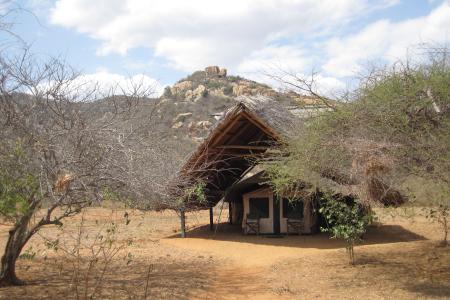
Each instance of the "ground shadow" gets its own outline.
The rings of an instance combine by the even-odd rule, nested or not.
[[[373,278],[377,278],[381,282],[388,282],[392,285],[389,289],[401,289],[415,294],[425,298],[444,297],[450,297],[450,249],[438,247],[432,242],[428,242],[404,249],[399,249],[395,251],[381,252],[374,254],[365,253],[358,257],[356,269],[359,268],[358,277],[361,281],[373,284]],[[388,288],[379,286],[381,288]]]
[[[119,261],[111,265],[101,281],[99,288],[94,298],[107,299],[184,299],[196,298],[200,295],[205,295],[205,299],[213,298],[220,299],[222,295],[226,295],[238,291],[245,295],[251,295],[258,292],[265,288],[264,283],[249,285],[248,280],[256,284],[262,275],[257,272],[240,272],[224,269],[222,265],[211,259],[191,260],[175,259],[168,257],[162,259],[150,261],[138,260],[129,265]],[[85,283],[85,270],[81,271],[80,280],[76,285],[78,291],[74,288],[73,271],[68,263],[62,271],[50,263],[39,259],[26,264],[33,266],[32,270],[20,270],[19,276],[26,281],[26,286],[0,288],[0,299],[71,299],[84,298],[86,289],[85,285],[88,289],[88,299],[96,284],[94,277],[100,275],[96,273],[90,274],[89,284]],[[200,271],[198,265],[203,266]]]
[[[216,230],[211,231],[209,225],[205,225],[193,228],[187,231],[187,238],[208,239],[213,240],[246,243],[287,247],[329,249],[341,248],[345,245],[343,241],[330,238],[329,234],[321,233],[306,235],[273,236],[271,235],[243,235],[240,226],[236,225],[231,225],[227,223],[220,223]],[[385,244],[403,242],[409,242],[423,240],[427,239],[398,225],[378,225],[370,227],[364,236],[362,245]],[[169,238],[180,238],[179,233],[168,237]]]

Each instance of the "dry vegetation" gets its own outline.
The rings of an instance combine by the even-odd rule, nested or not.
[[[363,245],[357,247],[358,254],[355,267],[347,265],[342,241],[331,240],[324,234],[310,236],[275,238],[240,235],[239,229],[223,223],[219,227],[216,235],[209,231],[207,211],[188,214],[188,239],[178,239],[179,219],[175,213],[167,211],[161,213],[132,211],[121,208],[89,208],[84,214],[73,217],[62,228],[48,227],[31,240],[18,263],[18,275],[29,283],[25,286],[1,288],[0,299],[73,298],[98,298],[117,299],[172,298],[217,299],[254,298],[270,299],[277,297],[289,299],[321,298],[326,299],[338,298],[357,299],[391,298],[398,299],[425,298],[450,298],[450,248],[437,246],[440,236],[436,226],[418,214],[412,217],[401,216],[393,218],[388,210],[379,210],[380,223],[370,228],[364,239]],[[116,227],[112,247],[98,242],[98,233],[110,227],[113,221]],[[119,249],[118,253],[104,266],[109,256],[98,255],[96,260],[92,259],[92,250]],[[80,225],[83,230],[80,255],[69,255],[65,250],[73,250],[78,241]],[[0,247],[4,248],[8,228],[3,225],[0,229]],[[58,251],[45,245],[59,238]]]

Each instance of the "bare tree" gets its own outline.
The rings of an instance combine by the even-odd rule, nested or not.
[[[157,106],[156,101],[148,98],[153,92],[152,87],[144,86],[143,82],[131,83],[125,86],[116,85],[105,91],[98,84],[87,81],[64,62],[58,59],[52,59],[41,61],[26,49],[21,56],[9,58],[5,55],[0,56],[0,137],[1,143],[0,202],[0,213],[5,220],[12,223],[5,251],[1,261],[0,285],[15,285],[24,283],[16,277],[15,264],[21,251],[30,238],[46,225],[60,225],[63,219],[79,213],[83,208],[103,199],[107,190],[112,190],[119,194],[125,191],[130,181],[127,155],[129,151],[127,142],[136,134],[131,122],[135,116],[136,108],[144,106]]]

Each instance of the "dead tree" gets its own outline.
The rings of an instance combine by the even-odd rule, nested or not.
[[[61,60],[53,59],[42,61],[25,50],[22,56],[10,58],[3,54],[0,58],[0,163],[0,201],[18,201],[15,206],[1,206],[0,215],[12,225],[1,264],[0,277],[0,285],[16,285],[24,283],[16,277],[15,264],[21,251],[31,237],[46,225],[60,225],[64,219],[78,213],[84,208],[104,199],[106,190],[112,190],[118,194],[125,192],[130,182],[127,155],[129,153],[128,140],[134,138],[136,131],[132,126],[137,108],[141,110],[143,106],[151,106],[150,113],[157,102],[148,98],[153,92],[152,87],[145,86],[140,82],[131,82],[125,87],[117,85],[112,87],[107,91],[101,90],[97,84],[86,80]],[[21,159],[6,160],[15,156]],[[24,209],[13,209],[20,206]]]

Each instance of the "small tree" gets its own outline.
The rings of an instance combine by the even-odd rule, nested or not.
[[[5,53],[0,54],[0,213],[11,226],[4,254],[1,261],[0,278],[0,286],[24,284],[16,276],[15,265],[21,251],[28,241],[44,226],[62,224],[63,219],[78,214],[82,209],[102,200],[102,192],[106,187],[123,192],[133,179],[134,173],[129,170],[133,155],[129,150],[129,143],[137,131],[136,127],[126,123],[133,118],[136,107],[143,108],[143,103],[156,104],[143,98],[153,91],[139,83],[132,83],[127,87],[113,87],[107,91],[102,91],[96,83],[88,82],[65,63],[57,59],[41,61],[25,50],[23,55],[10,57]]]
[[[170,87],[171,86],[167,86],[164,88],[163,97],[168,98],[174,97],[173,96],[172,91]]]
[[[428,203],[434,206],[429,206],[424,208],[426,218],[440,225],[442,229],[443,234],[443,238],[441,242],[442,246],[447,246],[448,244],[449,221],[450,215],[450,191],[448,187],[438,192],[435,198]]]
[[[340,199],[334,199],[326,195],[322,197],[319,211],[324,217],[328,226],[320,228],[324,232],[328,232],[331,234],[331,238],[342,239],[346,241],[346,249],[349,256],[349,260],[350,264],[354,264],[355,260],[354,251],[354,245],[361,242],[361,236],[365,233],[368,226],[371,222],[373,218],[372,213],[366,211],[357,203],[347,203]]]

